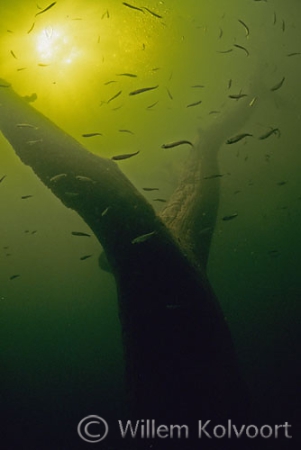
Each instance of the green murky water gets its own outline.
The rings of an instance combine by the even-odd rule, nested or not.
[[[180,139],[193,140],[199,127],[204,130],[237,101],[227,96],[247,92],[254,79],[263,95],[256,100],[261,103],[241,132],[250,132],[254,137],[231,146],[224,145],[219,152],[222,189],[219,214],[209,264],[209,276],[227,317],[244,371],[254,397],[258,399],[261,416],[289,420],[296,415],[300,372],[300,223],[301,213],[300,168],[300,84],[301,55],[299,21],[301,6],[297,0],[260,2],[234,0],[188,1],[172,0],[136,3],[163,17],[132,9],[116,1],[60,1],[42,14],[34,16],[49,4],[30,1],[3,1],[0,23],[0,57],[1,77],[9,81],[21,96],[38,96],[33,105],[93,152],[105,157],[141,150],[138,156],[123,162],[121,169],[151,202],[159,195],[142,191],[143,186],[160,187],[160,197],[168,199],[175,186],[188,151],[184,147],[162,152],[161,144]],[[0,135],[1,162],[0,167],[0,208],[0,322],[2,414],[16,419],[24,434],[24,442],[31,442],[33,427],[37,428],[39,448],[63,448],[64,434],[72,436],[78,420],[88,414],[102,414],[111,417],[122,413],[124,401],[122,345],[114,280],[110,274],[100,270],[97,260],[102,248],[93,236],[87,239],[70,235],[73,230],[90,231],[77,215],[63,206],[18,159],[7,141]],[[149,86],[158,88],[137,96],[128,96],[131,91]],[[281,132],[259,140],[271,127]],[[222,216],[238,213],[234,221],[221,221]],[[81,136],[93,131],[103,135],[88,139]],[[279,90],[271,91],[284,76],[285,81]],[[158,211],[163,205],[153,201]],[[58,427],[61,441],[56,441]],[[200,105],[186,107],[201,100]],[[86,255],[93,255],[85,260],[79,259]]]

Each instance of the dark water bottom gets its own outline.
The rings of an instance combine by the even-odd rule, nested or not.
[[[122,438],[118,420],[122,421],[124,427],[130,418],[119,401],[108,404],[103,404],[88,394],[86,401],[77,397],[64,399],[63,394],[57,397],[40,399],[36,402],[25,404],[21,401],[1,402],[1,427],[0,434],[1,450],[81,450],[89,449],[115,450],[198,450],[253,450],[293,450],[298,448],[297,441],[300,427],[298,422],[299,416],[299,407],[297,403],[290,403],[290,399],[279,396],[275,401],[279,408],[273,408],[273,402],[263,404],[255,403],[253,415],[248,421],[247,425],[251,424],[260,428],[264,425],[270,426],[273,431],[271,438],[259,436],[253,439],[249,438],[236,438],[232,427],[232,438],[228,436],[228,422],[224,421],[217,423],[213,421],[206,428],[205,423],[211,417],[198,417],[196,412],[196,422],[186,424],[189,431],[188,438],[183,429],[180,436],[175,431],[172,440],[170,436],[170,425],[185,425],[184,421],[177,423],[164,423],[167,427],[166,438],[158,438],[158,427],[163,423],[156,420],[154,425],[150,418],[139,418],[144,420],[144,438],[141,422],[135,439],[130,437]],[[84,442],[78,435],[77,428],[80,421],[91,414],[103,417],[109,425],[109,432],[107,438],[101,442],[93,443]],[[104,429],[100,426],[91,424],[89,429],[92,434],[103,433]],[[275,425],[284,425],[287,422],[291,427],[279,429],[278,438],[275,437]],[[199,419],[207,431],[211,436],[211,440],[204,431],[199,437]],[[220,435],[224,431],[220,426],[217,430],[215,435],[213,429],[217,425],[223,425],[227,430],[227,434],[222,439]],[[238,429],[244,422],[232,420],[231,426],[236,424]],[[262,434],[269,435],[269,430],[266,426]],[[133,419],[132,423],[134,427],[137,422]],[[155,436],[151,433],[155,429]],[[292,439],[285,437],[292,435]],[[271,400],[265,397],[264,401]],[[251,435],[255,430],[253,426]]]

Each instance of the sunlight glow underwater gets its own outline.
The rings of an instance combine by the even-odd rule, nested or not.
[[[80,50],[73,45],[72,40],[64,30],[63,28],[53,28],[49,26],[39,33],[36,39],[36,49],[41,60],[41,63],[49,64],[55,62],[57,63],[70,64],[77,58],[80,56]]]
[[[34,8],[16,17],[7,12],[9,19],[4,19],[6,28],[1,35],[0,61],[2,68],[2,77],[6,78],[20,90],[45,88],[49,83],[54,84],[62,81],[61,88],[76,89],[83,81],[98,76],[98,82],[106,81],[108,77],[122,71],[137,71],[138,66],[145,71],[150,56],[157,55],[157,45],[158,31],[165,31],[160,20],[156,19],[151,15],[137,14],[124,6],[103,11],[99,4],[94,2],[84,3],[84,9],[70,4],[58,5],[43,14],[36,16]],[[148,52],[143,52],[146,45]]]

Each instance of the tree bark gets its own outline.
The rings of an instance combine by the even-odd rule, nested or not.
[[[24,164],[29,165],[42,182],[68,207],[76,211],[91,229],[104,248],[117,285],[124,344],[129,397],[133,416],[140,418],[155,418],[186,423],[202,416],[213,419],[237,417],[246,409],[246,395],[228,328],[205,272],[219,199],[219,179],[203,179],[218,173],[218,150],[225,137],[241,127],[251,113],[249,108],[242,118],[242,107],[207,133],[201,133],[193,148],[184,173],[177,189],[162,213],[162,219],[156,215],[152,207],[122,173],[115,162],[89,153],[84,147],[23,100],[2,80],[0,84],[0,129]],[[216,128],[223,132],[215,134]]]
[[[199,267],[205,269],[208,262],[210,248],[218,211],[220,194],[221,175],[218,158],[221,147],[227,139],[238,133],[252,115],[257,105],[250,107],[248,104],[250,100],[244,100],[239,103],[216,119],[208,129],[204,130],[199,129],[194,144],[187,161],[177,187],[160,215],[166,225],[180,241],[182,246],[188,251],[191,257]],[[258,88],[254,81],[251,86],[252,90]]]

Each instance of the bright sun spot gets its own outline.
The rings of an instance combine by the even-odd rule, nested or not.
[[[138,14],[118,2],[112,2],[109,12],[102,3],[95,0],[87,2],[80,0],[66,0],[62,2],[56,2],[55,6],[45,13],[37,15],[36,2],[32,1],[32,7],[27,10],[24,3],[24,14],[14,15],[15,19],[7,18],[7,31],[4,26],[0,32],[0,59],[1,75],[14,85],[21,95],[37,94],[37,106],[46,105],[48,113],[52,104],[56,115],[59,108],[74,110],[74,98],[76,103],[85,102],[89,99],[96,99],[96,105],[104,103],[116,94],[118,86],[110,83],[119,83],[120,89],[135,90],[135,80],[130,77],[115,74],[139,74],[139,82],[144,86],[152,85],[154,75],[153,68],[160,65],[160,49],[165,47],[156,43],[164,41],[166,29],[159,20],[150,14]]]
[[[43,29],[37,37],[37,41],[36,48],[39,57],[42,63],[56,63],[71,64],[79,55],[79,50],[75,48],[70,38],[63,29],[54,28],[51,26],[46,27],[48,28]]]

